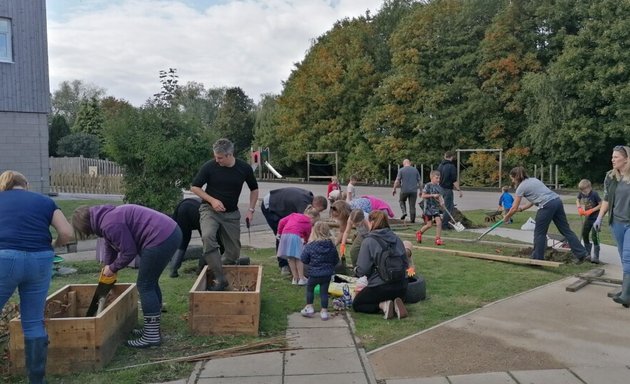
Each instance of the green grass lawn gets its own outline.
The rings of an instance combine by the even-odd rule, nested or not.
[[[163,359],[186,356],[253,342],[271,337],[284,335],[287,324],[287,315],[298,311],[305,305],[304,288],[290,285],[290,280],[279,275],[273,249],[244,249],[243,254],[251,257],[252,263],[263,266],[259,336],[220,336],[204,337],[192,335],[187,328],[188,292],[196,279],[196,261],[185,261],[180,271],[180,277],[175,279],[164,273],[160,281],[167,310],[163,315],[162,329],[165,339],[162,347],[145,350],[133,350],[120,345],[113,360],[103,372],[50,376],[49,383],[155,383],[187,377],[192,371],[193,363],[169,363],[111,371],[110,370]],[[402,321],[395,320],[385,321],[382,316],[353,313],[358,338],[366,349],[370,350],[415,333],[495,301],[592,268],[590,263],[579,265],[567,264],[557,268],[541,268],[468,258],[428,251],[414,250],[414,258],[417,272],[425,277],[427,284],[427,300],[408,306],[410,316]],[[68,284],[96,283],[100,267],[95,260],[63,264],[79,269],[75,275],[53,277],[50,293]],[[451,249],[510,255],[514,249],[471,243],[460,243],[452,241],[445,246]],[[11,377],[6,374],[8,361],[5,357],[0,363],[0,383],[23,383],[23,377]],[[135,282],[137,270],[126,268],[118,274],[118,282]],[[104,202],[57,202],[67,215],[78,205]],[[483,225],[484,211],[465,212],[475,225]],[[446,236],[474,238],[479,235],[467,231],[459,233],[450,230]],[[511,227],[519,228],[529,215],[525,213],[517,215]],[[417,227],[397,230],[402,237],[411,239]],[[574,230],[579,230],[580,218],[569,215]],[[485,240],[509,241],[489,235]],[[602,239],[610,239],[604,236],[607,228],[602,233]],[[434,234],[432,228],[426,235]],[[316,309],[320,302],[316,299]]]

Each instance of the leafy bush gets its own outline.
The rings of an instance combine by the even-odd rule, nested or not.
[[[76,133],[65,136],[58,141],[57,156],[77,157],[82,156],[88,158],[98,158],[100,150],[100,143],[98,137],[90,134],[82,133]]]

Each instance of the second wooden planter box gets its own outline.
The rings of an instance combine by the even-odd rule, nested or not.
[[[206,291],[208,284],[212,282],[214,278],[212,271],[205,266],[189,293],[189,325],[192,332],[199,335],[228,334],[235,334],[258,335],[261,295],[262,265],[249,265],[247,266],[223,266],[229,285],[226,291],[216,292]]]

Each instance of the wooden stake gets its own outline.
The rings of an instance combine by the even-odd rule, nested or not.
[[[554,267],[560,267],[563,263],[551,261],[533,259],[508,256],[504,256],[489,254],[472,252],[442,248],[439,248],[416,246],[412,248],[426,251],[435,252],[446,253],[454,255],[489,260],[512,263],[516,264],[535,265]]]

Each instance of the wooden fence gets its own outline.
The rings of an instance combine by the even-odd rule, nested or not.
[[[62,158],[58,158],[50,157],[50,184],[51,192],[103,194],[124,194],[122,182],[124,173],[123,167],[111,161],[98,159],[93,159],[80,157],[70,158],[66,157]]]

